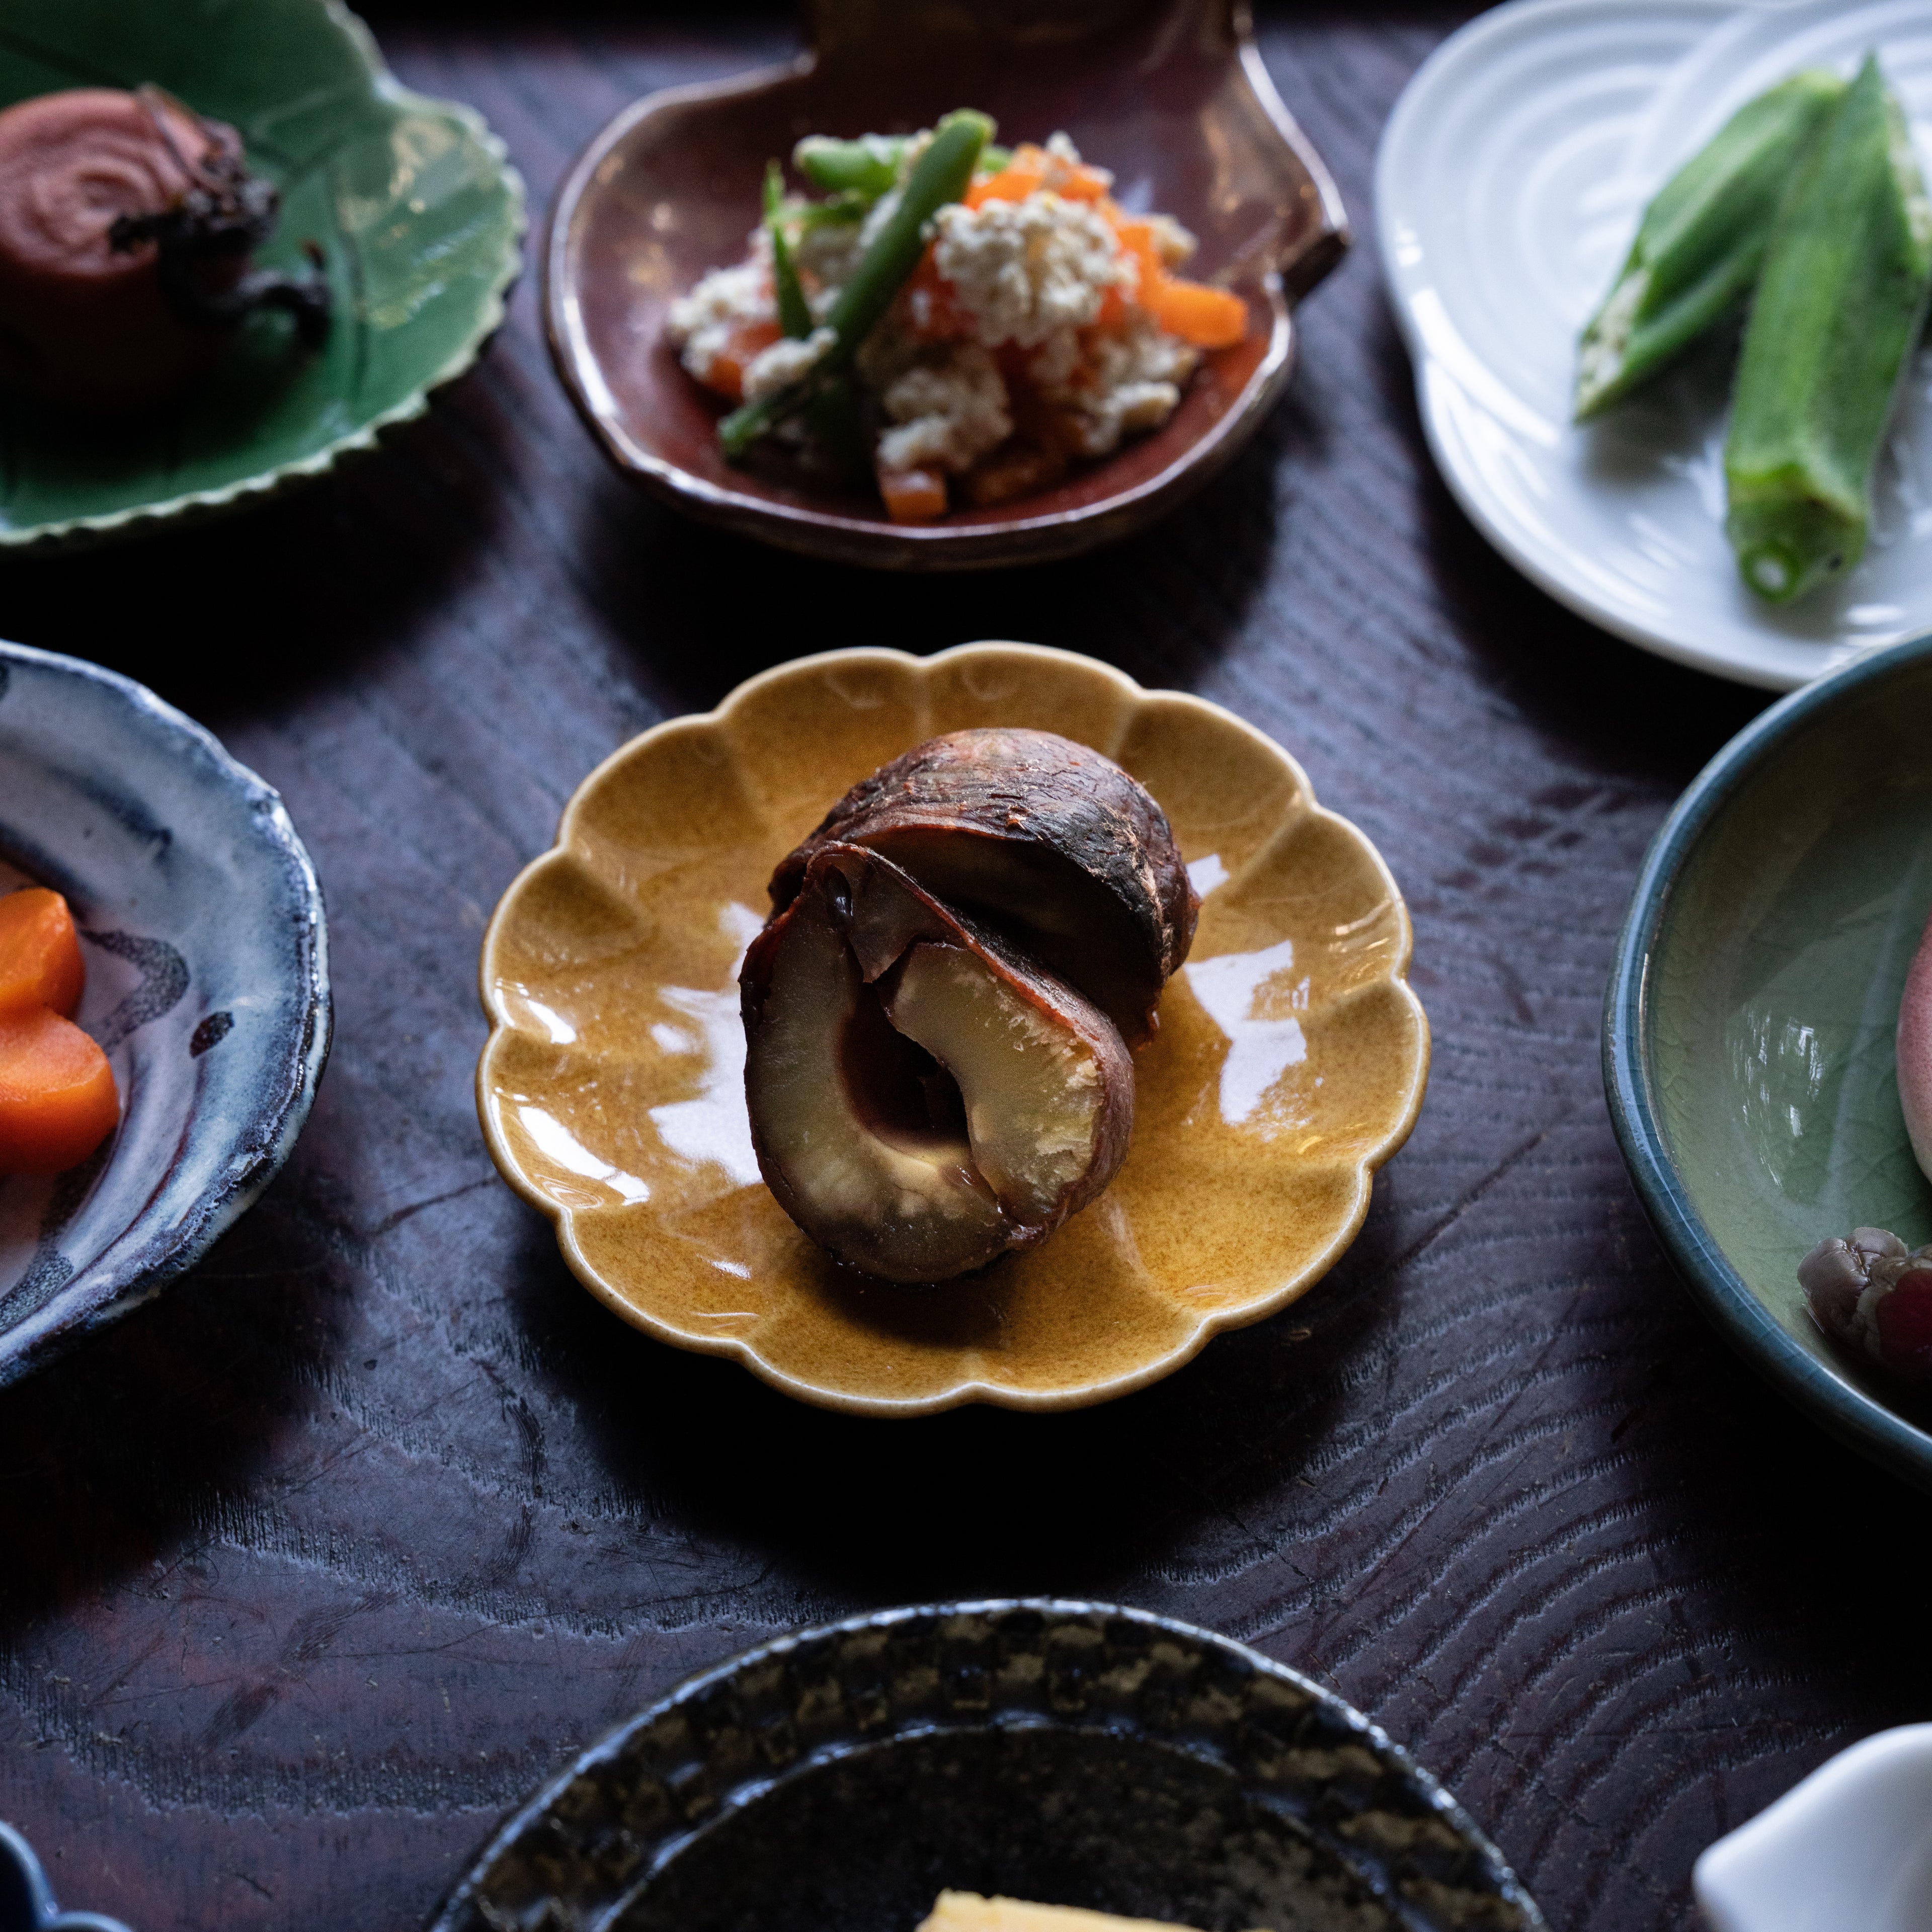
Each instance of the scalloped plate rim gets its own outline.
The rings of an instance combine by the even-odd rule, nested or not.
[[[524,269],[522,242],[529,230],[526,186],[506,145],[477,110],[464,103],[421,93],[396,79],[368,26],[341,0],[319,0],[322,11],[340,28],[364,64],[372,93],[394,106],[422,109],[456,121],[494,161],[508,200],[512,221],[503,238],[505,250],[470,334],[440,366],[401,400],[312,453],[217,488],[192,491],[113,511],[28,526],[0,525],[0,548],[70,548],[135,531],[130,526],[187,520],[233,508],[332,470],[340,459],[374,448],[381,433],[424,413],[432,394],[472,368],[507,316],[507,297]]]
[[[584,1287],[630,1325],[683,1352],[732,1358],[779,1391],[816,1407],[886,1419],[936,1414],[970,1402],[1031,1412],[1061,1412],[1100,1404],[1144,1388],[1186,1365],[1216,1334],[1263,1321],[1298,1299],[1331,1270],[1359,1233],[1369,1210],[1374,1174],[1399,1151],[1412,1132],[1426,1091],[1432,1042],[1426,1013],[1407,979],[1414,934],[1405,898],[1378,848],[1352,822],[1321,804],[1300,762],[1273,740],[1226,708],[1189,692],[1148,689],[1124,671],[1080,653],[1014,640],[985,639],[964,643],[926,656],[883,646],[861,646],[820,652],[770,668],[737,685],[713,710],[666,719],[614,749],[580,782],[564,808],[554,844],[518,871],[496,903],[479,947],[478,986],[490,1033],[478,1058],[475,1085],[479,1122],[494,1163],[509,1186],[554,1224],[565,1260]],[[1372,863],[1400,918],[1400,946],[1387,978],[1414,1018],[1418,1036],[1402,1114],[1382,1141],[1353,1162],[1354,1199],[1333,1238],[1286,1282],[1244,1306],[1207,1313],[1179,1346],[1150,1362],[1101,1382],[1024,1391],[968,1379],[929,1396],[900,1400],[858,1395],[806,1382],[771,1363],[745,1337],[698,1335],[676,1328],[622,1298],[586,1261],[575,1239],[574,1210],[544,1194],[512,1159],[494,1116],[493,1065],[500,1037],[517,1032],[495,995],[490,964],[502,930],[526,882],[568,848],[578,813],[597,787],[647,742],[673,730],[720,728],[739,705],[774,683],[833,667],[871,662],[920,670],[984,652],[1015,652],[1102,676],[1130,703],[1157,698],[1199,710],[1258,741],[1292,771],[1309,814],[1343,828]]]

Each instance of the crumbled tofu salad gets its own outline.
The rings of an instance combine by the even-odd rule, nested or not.
[[[1075,462],[1108,455],[1125,436],[1156,429],[1172,415],[1202,351],[1239,343],[1249,326],[1240,297],[1174,274],[1194,250],[1194,238],[1169,217],[1128,215],[1112,200],[1110,173],[1084,163],[1066,134],[1007,150],[992,146],[988,117],[964,110],[912,136],[808,137],[794,150],[794,166],[820,195],[788,195],[776,163],[765,181],[765,214],[741,263],[712,271],[670,308],[666,333],[692,376],[738,406],[719,424],[724,452],[735,461],[769,437],[828,475],[872,473],[894,521],[930,521],[957,502],[990,506],[1048,488]]]

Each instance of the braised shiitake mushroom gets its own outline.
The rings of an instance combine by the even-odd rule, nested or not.
[[[1144,788],[1103,754],[1049,732],[997,727],[953,732],[916,746],[856,785],[776,872],[770,890],[780,912],[800,889],[812,856],[830,842],[867,847],[892,860],[935,897],[984,922],[1100,1006],[1133,1047],[1152,1037],[1162,986],[1188,952],[1198,906],[1164,813]]]
[[[842,1262],[901,1282],[944,1280],[1039,1242],[1108,1185],[1126,1154],[1135,1106],[1130,1046],[1152,1037],[1162,987],[1190,944],[1198,906],[1164,814],[1144,789],[1101,754],[1044,731],[986,728],[955,733],[916,747],[855,787],[772,875],[772,916],[748,952],[741,977],[748,1114],[760,1168],[776,1197],[802,1228]]]
[[[1132,1127],[1134,1091],[1130,1057],[1115,1028],[1097,1008],[982,926],[939,903],[890,860],[864,848],[828,842],[815,850],[796,892],[749,948],[741,976],[749,1117],[760,1168],[776,1197],[802,1228],[840,1260],[896,1282],[943,1280],[1038,1242],[1106,1187],[1124,1159]]]

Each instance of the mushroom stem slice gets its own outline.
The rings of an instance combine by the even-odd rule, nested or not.
[[[940,906],[889,862],[867,850],[834,844],[816,855],[800,892],[752,944],[740,982],[747,1035],[746,1091],[754,1147],[772,1192],[801,1228],[840,1259],[892,1280],[946,1280],[1039,1240],[1106,1186],[1124,1158],[1132,1125],[1132,1060],[1115,1028],[1091,1004]]]
[[[865,846],[892,860],[931,894],[992,927],[1100,1007],[1130,1044],[1142,1044],[1155,1030],[1160,991],[1191,945],[1198,904],[1165,815],[1147,790],[1103,754],[1051,733],[1003,727],[954,732],[914,748],[857,784],[775,872],[770,890],[781,911],[799,890],[813,856],[832,842]]]
[[[974,1166],[1005,1208],[1036,1239],[1102,1190],[1118,1169],[1131,1127],[1131,1072],[1124,1108],[1108,1106],[1109,1066],[1104,1048],[1054,1009],[990,968],[984,958],[958,946],[922,942],[910,950],[898,970],[886,1010],[895,1028],[928,1051],[958,1084]]]

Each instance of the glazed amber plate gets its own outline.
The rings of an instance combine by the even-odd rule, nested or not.
[[[1214,1333],[1268,1316],[1304,1293],[1339,1258],[1363,1222],[1373,1172],[1406,1138],[1424,1095],[1430,1048],[1426,1018],[1405,980],[1412,929],[1397,886],[1366,836],[1318,803],[1294,760],[1232,714],[1187,694],[1150,692],[1093,660],[1018,644],[976,644],[923,659],[882,649],[836,652],[787,664],[742,685],[716,712],[667,722],[623,746],[587,778],[564,812],[556,848],[529,866],[503,896],[483,942],[481,991],[493,1030],[478,1066],[479,1114],[494,1157],[510,1184],[556,1222],[566,1259],[590,1288],[627,1321],[676,1346],[735,1357],[779,1389],[815,1404],[878,1416],[931,1412],[971,1400],[1046,1410],[1092,1405],[1147,1384],[1189,1360]],[[1132,1149],[1111,1190],[1040,1247],[947,1286],[907,1288],[856,1275],[834,1264],[787,1217],[759,1178],[745,1111],[737,966],[765,916],[771,870],[849,786],[892,756],[939,732],[992,724],[1048,728],[1105,752],[1147,786],[1167,812],[1203,902],[1192,954],[1164,993],[1157,1038],[1137,1057],[1138,1114]]]

